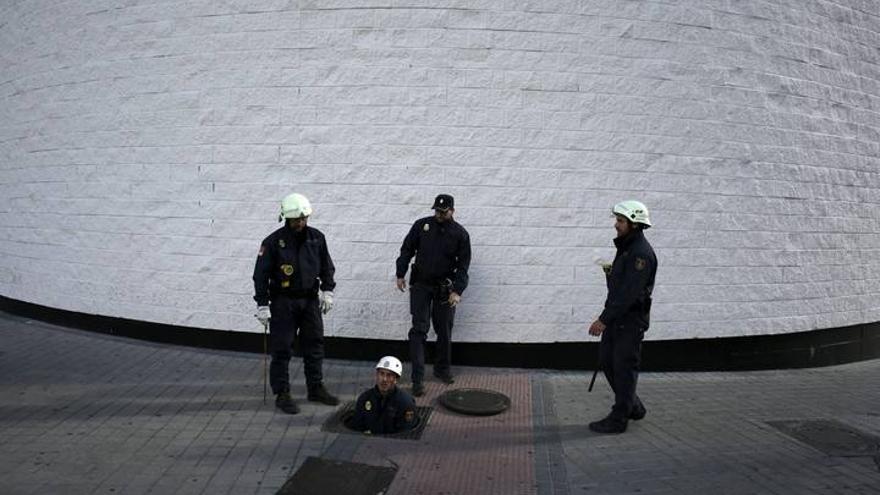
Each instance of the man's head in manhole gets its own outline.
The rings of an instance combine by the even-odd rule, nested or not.
[[[380,359],[376,366],[376,384],[379,391],[382,395],[386,395],[395,389],[398,380],[402,374],[403,368],[401,361],[393,356],[385,356]]]

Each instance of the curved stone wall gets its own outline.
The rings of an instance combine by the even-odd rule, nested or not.
[[[610,206],[620,199],[638,198],[650,205],[656,227],[648,232],[660,261],[651,339],[703,338],[792,332],[880,321],[880,51],[880,4],[871,0],[528,1],[434,0],[63,2],[7,2],[0,10],[0,254],[0,296],[66,310],[192,327],[254,332],[251,273],[259,241],[276,227],[277,201],[291,190],[308,194],[317,208],[310,224],[326,232],[338,270],[337,306],[326,321],[329,336],[404,339],[408,325],[408,299],[393,289],[393,267],[401,239],[439,191],[453,194],[474,246],[471,284],[455,323],[458,342],[525,342],[579,341],[604,300],[604,280],[595,261],[613,257]]]

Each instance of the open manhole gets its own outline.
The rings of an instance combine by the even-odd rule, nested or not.
[[[451,410],[462,414],[471,415],[486,416],[498,414],[506,410],[510,407],[510,399],[505,395],[495,391],[483,389],[462,388],[448,391],[439,396],[438,400],[445,407]]]
[[[356,404],[352,401],[345,404],[334,414],[328,418],[322,426],[322,430],[330,432],[360,435],[366,435],[362,432],[351,429],[348,425],[353,418]],[[419,439],[429,422],[433,409],[434,408],[422,406],[416,406],[415,411],[415,425],[412,429],[402,432],[392,434],[374,435],[373,436],[398,439],[415,440]]]
[[[393,480],[397,469],[314,457],[308,457],[303,464],[292,477],[288,479],[276,495],[321,495],[334,494],[357,495],[373,495],[385,493]]]
[[[823,452],[832,456],[850,457],[865,456],[877,456],[880,452],[880,439],[833,420],[788,420],[784,421],[770,421],[768,424],[789,436]]]

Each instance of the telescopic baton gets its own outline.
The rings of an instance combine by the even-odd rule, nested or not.
[[[592,392],[593,387],[600,367],[601,361],[601,355],[597,350],[597,358],[595,368],[588,388],[588,392]],[[600,349],[599,345],[597,345],[597,349]]]
[[[264,330],[263,339],[263,371],[262,375],[263,381],[263,404],[265,405],[267,402],[267,370],[268,352],[267,350],[268,322],[263,323]]]

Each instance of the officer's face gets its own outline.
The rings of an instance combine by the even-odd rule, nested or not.
[[[376,384],[381,394],[385,394],[391,391],[396,386],[398,379],[397,375],[387,370],[382,369],[378,369],[376,373]]]
[[[438,223],[443,223],[451,219],[452,219],[454,210],[452,207],[444,211],[442,210],[434,210],[434,216]]]
[[[287,219],[289,226],[296,232],[301,232],[307,225],[308,217],[303,217],[299,218],[295,218]]]
[[[624,217],[620,215],[615,215],[615,222],[614,226],[617,233],[617,237],[624,237],[632,231],[633,227],[631,223]]]

